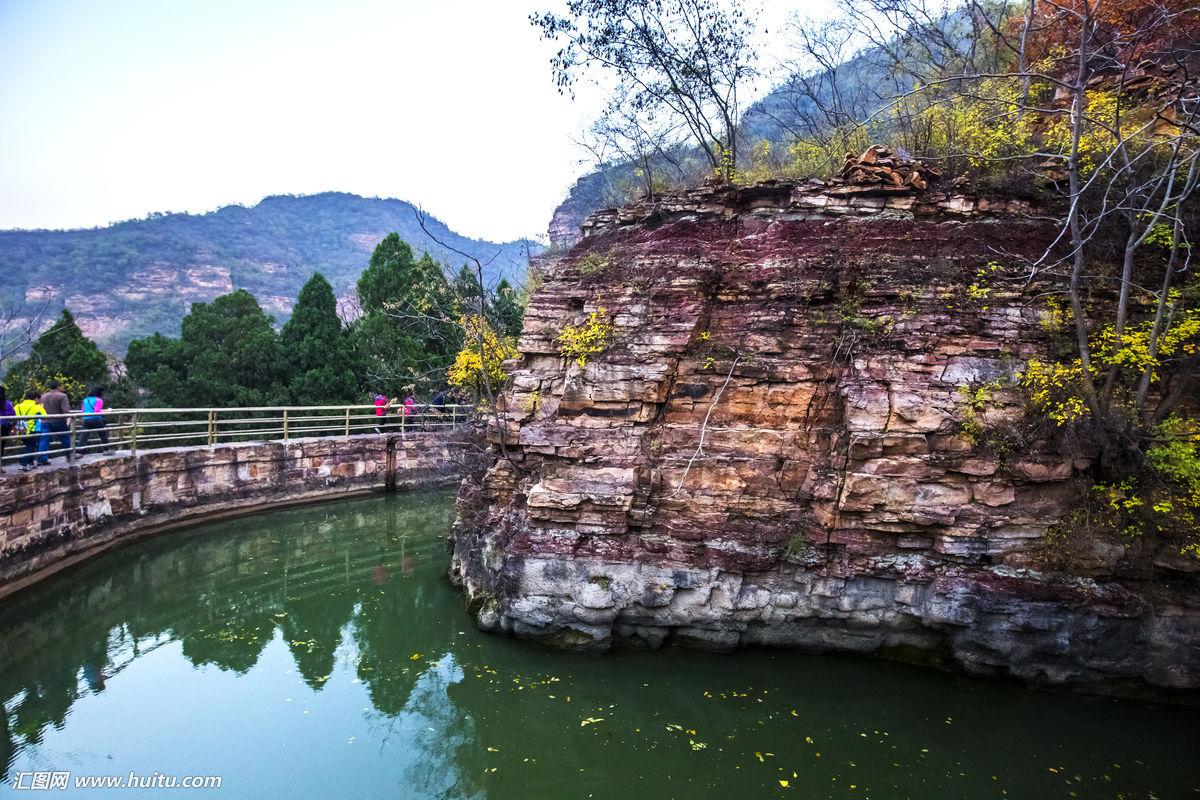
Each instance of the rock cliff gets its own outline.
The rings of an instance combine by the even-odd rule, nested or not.
[[[553,266],[528,308],[511,386],[492,434],[499,455],[485,475],[461,487],[451,569],[483,627],[581,649],[680,643],[719,649],[758,645],[867,653],[939,663],[982,675],[1011,676],[1033,683],[1128,691],[1200,688],[1200,611],[1191,564],[1164,556],[1155,581],[1121,575],[1128,548],[1097,545],[1090,573],[1066,576],[1049,572],[1038,557],[1045,531],[1069,509],[1089,460],[1043,447],[1013,448],[979,442],[1025,413],[1013,380],[1029,357],[1047,352],[1049,333],[1033,296],[990,281],[992,263],[1043,251],[1057,231],[1028,201],[874,186],[769,183],[740,190],[709,188],[590,216],[583,240]],[[563,358],[561,332],[588,321],[613,325],[603,350],[574,359]]]

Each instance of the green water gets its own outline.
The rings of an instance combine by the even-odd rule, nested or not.
[[[71,776],[222,776],[220,790],[160,790],[175,797],[300,798],[788,798],[1200,798],[1200,718],[1192,709],[1046,695],[880,662],[765,652],[718,655],[672,650],[591,657],[552,652],[477,632],[444,574],[452,497],[442,493],[377,498],[280,512],[177,532],[117,550],[0,604],[0,696],[4,709],[0,762],[6,781],[30,784],[36,772],[70,772]],[[88,791],[83,796],[138,796],[123,789]]]

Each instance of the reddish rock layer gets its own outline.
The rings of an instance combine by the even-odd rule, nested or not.
[[[603,649],[620,642],[658,645],[669,640],[722,648],[756,644],[887,653],[922,651],[976,673],[1016,675],[1032,682],[1193,687],[1200,685],[1200,615],[1195,607],[1163,604],[1130,585],[1046,574],[1035,556],[1045,529],[1060,518],[1076,495],[1073,473],[1088,464],[1056,455],[982,452],[964,431],[964,421],[991,427],[1022,416],[1012,377],[1048,346],[1038,312],[1028,299],[992,283],[989,263],[1039,253],[1053,239],[1054,227],[1032,219],[1028,203],[853,187],[773,184],[746,191],[711,189],[592,216],[585,239],[554,267],[528,309],[511,391],[503,399],[506,451],[482,480],[463,484],[451,574],[462,583],[484,626],[577,647]],[[581,366],[560,356],[559,332],[603,307],[615,327],[610,345]]]

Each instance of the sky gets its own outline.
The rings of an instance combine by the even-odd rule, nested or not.
[[[553,210],[589,164],[574,141],[603,104],[596,90],[572,100],[557,93],[548,60],[556,50],[526,19],[532,10],[560,10],[561,0],[339,0],[107,0],[0,0],[0,229],[93,227],[163,211],[203,213],[234,202],[251,206],[267,195],[340,191],[412,201],[465,235],[497,241],[543,236]]]

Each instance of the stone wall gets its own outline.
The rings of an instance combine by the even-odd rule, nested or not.
[[[1088,454],[1059,452],[1050,442],[987,440],[1022,420],[1023,404],[1013,380],[1029,358],[1048,353],[1055,333],[1035,297],[1045,287],[1011,288],[992,280],[990,262],[1039,254],[1056,232],[1028,199],[995,198],[873,187],[771,184],[740,191],[709,189],[592,216],[583,240],[550,271],[528,309],[502,432],[507,451],[480,482],[463,483],[452,568],[485,627],[584,649],[677,642],[721,649],[768,644],[818,651],[853,651],[937,661],[976,674],[1010,676],[1034,683],[1122,689],[1200,688],[1200,606],[1195,563],[1174,552],[1140,553],[1132,542],[1097,542],[1086,575],[1054,575],[1039,556],[1045,530],[1061,518],[1087,482]],[[557,334],[602,307],[614,326],[610,346],[580,363],[562,358]],[[1153,565],[1151,581],[1129,573],[1129,564]]]
[[[138,454],[86,458],[73,465],[0,475],[0,597],[11,592],[48,570],[78,559],[119,540],[203,518],[250,511],[266,506],[311,501],[395,488],[430,488],[457,482],[464,448],[460,435],[423,433],[303,439],[143,451]]]

